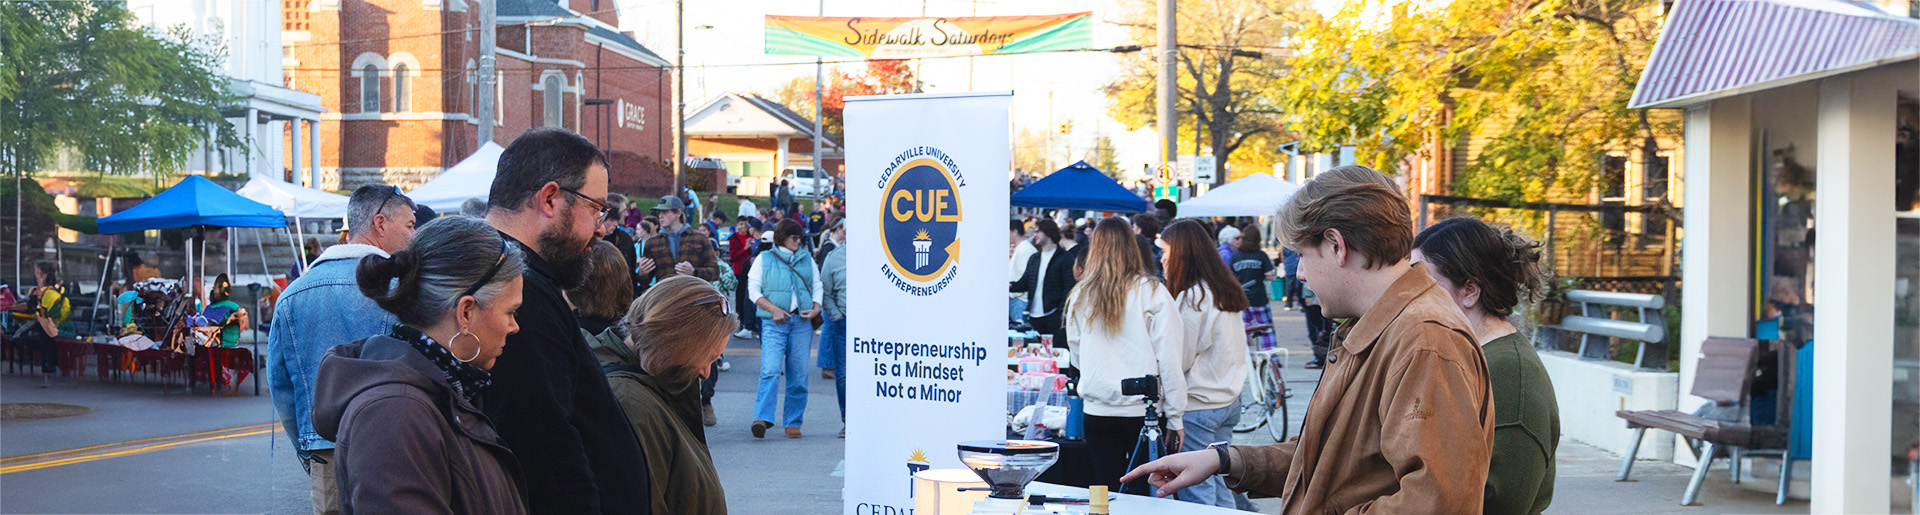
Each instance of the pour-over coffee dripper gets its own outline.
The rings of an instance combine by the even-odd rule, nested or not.
[[[977,441],[963,442],[958,445],[960,460],[978,475],[990,488],[989,498],[976,504],[974,513],[1021,513],[1026,503],[1025,486],[1056,462],[1059,454],[1058,444],[1044,441],[1024,440],[1007,440],[1003,441]]]

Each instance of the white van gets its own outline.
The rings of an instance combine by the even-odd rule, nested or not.
[[[820,175],[816,192],[815,187],[815,170],[811,168],[790,168],[785,170],[780,174],[779,179],[788,181],[792,192],[796,199],[812,200],[816,198],[830,195],[834,187],[834,178],[829,174]]]

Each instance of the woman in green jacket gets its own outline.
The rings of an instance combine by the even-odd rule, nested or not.
[[[645,451],[652,492],[652,512],[694,515],[724,515],[727,511],[724,492],[706,444],[698,383],[712,372],[710,364],[719,358],[737,324],[730,302],[708,282],[689,275],[674,275],[654,285],[633,304],[620,324],[628,338],[617,344],[605,339],[592,340],[614,394]]]
[[[1551,504],[1555,477],[1555,454],[1561,433],[1555,392],[1543,364],[1526,336],[1520,334],[1507,319],[1522,300],[1541,290],[1544,278],[1539,268],[1540,244],[1505,228],[1496,228],[1470,218],[1453,218],[1431,226],[1417,234],[1411,254],[1413,263],[1425,262],[1438,285],[1448,291],[1467,318],[1487,360],[1495,411],[1495,439],[1485,493],[1484,512],[1491,514],[1540,514]]]

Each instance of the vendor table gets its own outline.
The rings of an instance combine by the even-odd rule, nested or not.
[[[1154,514],[1161,515],[1172,515],[1245,514],[1246,512],[1179,501],[1170,497],[1162,498],[1125,494],[1116,494],[1110,504],[1110,514],[1115,515]],[[1026,488],[1026,493],[1065,497],[1086,498],[1088,494],[1087,488],[1079,488],[1040,482],[1032,482]]]

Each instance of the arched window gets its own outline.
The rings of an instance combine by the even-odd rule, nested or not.
[[[411,92],[409,70],[406,64],[396,64],[393,72],[394,90],[394,111],[399,112],[410,112],[411,104],[410,94]]]
[[[544,115],[543,126],[552,127],[559,127],[563,124],[562,97],[562,91],[564,82],[560,76],[550,75],[543,79]]]
[[[381,111],[379,70],[374,64],[367,64],[362,70],[360,81],[361,94],[360,111],[366,113],[372,113]]]

